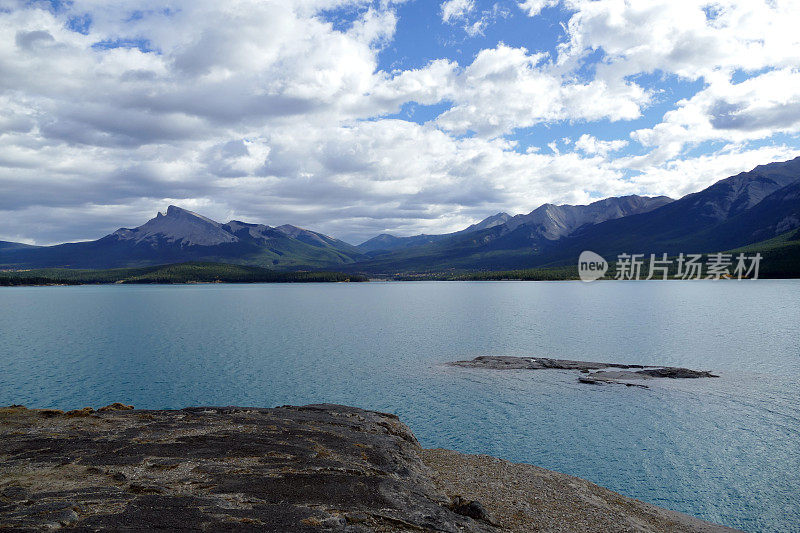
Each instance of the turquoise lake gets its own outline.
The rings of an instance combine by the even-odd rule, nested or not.
[[[0,403],[66,409],[126,402],[141,408],[177,408],[194,405],[276,406],[285,404],[338,403],[396,413],[414,432],[423,446],[490,454],[579,476],[632,497],[747,531],[800,531],[800,280],[761,280],[740,282],[411,282],[407,283],[37,287],[0,289]],[[572,371],[492,371],[447,367],[444,362],[480,355],[511,355],[687,367],[718,372],[720,379],[649,381],[650,388],[582,385]]]

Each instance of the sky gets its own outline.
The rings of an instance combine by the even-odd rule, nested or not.
[[[233,219],[275,225],[291,223],[356,243],[383,232],[405,235],[454,231],[500,211],[525,214],[545,202],[583,204],[607,197],[631,194],[681,196],[758,165],[800,156],[800,4],[797,0],[405,0],[49,0],[0,0],[0,240],[40,244],[96,239],[121,227],[137,227],[172,203],[222,222]]]

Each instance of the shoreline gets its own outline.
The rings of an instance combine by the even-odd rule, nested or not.
[[[200,407],[177,410],[136,410],[121,403],[94,410],[90,408],[67,411],[9,406],[0,409],[0,526],[16,530],[50,527],[68,529],[126,528],[222,529],[276,531],[414,531],[528,532],[629,531],[726,532],[735,530],[629,498],[579,478],[482,455],[468,455],[449,450],[423,449],[409,429],[394,415],[331,404],[273,408]]]
[[[122,285],[128,286],[143,285],[172,286],[201,285],[257,285],[296,284],[300,285],[315,284],[362,284],[435,282],[440,283],[517,283],[521,282],[532,283],[586,282],[576,278],[572,279],[380,279],[374,278],[367,280],[346,280],[324,281],[320,280],[306,281],[232,281],[228,280],[212,281],[158,282],[87,282],[65,283],[23,283],[5,284],[0,279],[0,291],[4,288],[27,287],[66,287]],[[746,282],[800,280],[800,277],[761,277],[755,280],[751,279],[741,280],[732,279],[728,280],[720,279],[684,280],[678,279],[656,280],[614,280],[604,279],[596,280],[590,283],[641,283],[656,282],[660,283],[669,282],[736,282],[741,281]]]

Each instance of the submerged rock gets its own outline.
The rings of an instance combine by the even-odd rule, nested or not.
[[[422,450],[412,432],[393,415],[332,404],[268,409],[227,407],[193,408],[171,411],[115,410],[82,411],[80,416],[14,407],[0,408],[0,529],[12,531],[50,529],[77,530],[200,530],[388,532],[401,531],[474,532],[585,531],[731,531],[724,528],[639,502],[578,479],[528,465],[518,465],[483,456],[468,456],[444,450]]]
[[[510,370],[514,369],[531,370],[551,369],[570,370],[578,370],[582,375],[577,378],[580,383],[599,385],[610,383],[620,383],[630,386],[649,388],[644,385],[633,383],[622,383],[629,380],[642,380],[656,378],[684,379],[689,378],[709,378],[720,377],[708,371],[699,371],[677,367],[663,367],[628,364],[604,363],[532,357],[496,356],[481,356],[470,360],[456,361],[447,364],[452,366],[498,370]]]
[[[596,385],[615,384],[623,384],[628,387],[650,388],[648,386],[638,383],[630,383],[618,381],[620,379],[627,379],[623,377],[612,378],[606,375],[615,373],[600,372],[593,373],[588,376],[580,376],[578,379],[579,383]],[[643,379],[640,375],[638,379]],[[631,380],[635,378],[627,378]]]
[[[612,367],[619,368],[645,368],[639,365],[621,365],[613,364],[534,357],[494,356],[480,356],[470,360],[456,361],[447,364],[455,366],[474,368],[501,369],[527,369],[531,370],[546,369],[559,369],[587,371]]]
[[[641,370],[637,373],[642,374],[652,377],[679,379],[693,378],[720,377],[715,375],[708,371],[698,371],[684,368],[668,367]]]

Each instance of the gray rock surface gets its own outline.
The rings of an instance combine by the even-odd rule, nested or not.
[[[645,388],[648,386],[635,383],[628,383],[629,380],[644,380],[658,378],[683,379],[715,377],[719,377],[708,371],[700,371],[677,367],[648,366],[628,364],[604,363],[533,357],[493,356],[481,356],[474,359],[451,362],[450,366],[499,370],[538,370],[545,369],[578,370],[582,375],[577,379],[581,383],[600,385],[617,383]]]
[[[129,240],[136,243],[157,242],[161,240],[186,246],[195,245],[210,246],[239,241],[236,237],[223,229],[221,224],[196,213],[171,205],[167,209],[166,215],[158,212],[157,216],[138,228],[121,228],[112,235],[121,240]]]
[[[628,196],[606,198],[587,205],[563,205],[545,204],[525,215],[516,215],[505,222],[504,229],[511,231],[523,225],[527,225],[535,229],[535,233],[549,240],[557,240],[573,233],[580,228],[599,223],[636,214],[646,213],[672,202],[671,198],[665,196],[653,197],[630,195]]]
[[[34,410],[19,407],[0,409],[0,529],[137,529],[301,531],[494,531],[493,526],[452,511],[449,499],[436,489],[419,455],[420,447],[412,433],[395,416],[340,406],[320,405],[269,409],[218,408],[193,408],[177,411],[107,410],[103,412]]]
[[[279,532],[328,531],[354,532],[435,531],[445,532],[550,531],[724,531],[721,527],[633,500],[579,479],[527,465],[518,465],[483,456],[468,456],[445,450],[422,450],[410,430],[393,415],[334,405],[273,408],[191,408],[174,411],[135,410],[121,403],[97,410],[87,408],[70,411],[27,409],[21,406],[0,408],[0,530],[25,531],[60,529],[69,531],[138,530],[274,531]]]

